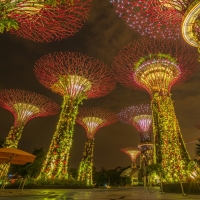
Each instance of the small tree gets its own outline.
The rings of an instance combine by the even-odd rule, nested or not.
[[[42,147],[38,149],[33,149],[35,150],[31,153],[36,156],[36,158],[33,163],[28,163],[24,165],[11,165],[10,170],[9,168],[9,173],[18,176],[29,176],[34,178],[37,177],[41,168],[46,154],[43,149]]]
[[[69,168],[69,177],[75,179],[77,179],[78,175],[78,171],[77,168]]]
[[[42,147],[39,149],[34,149],[33,154],[34,156],[35,154],[36,158],[34,162],[30,164],[28,164],[25,168],[26,171],[28,176],[35,178],[39,175],[40,170],[42,167],[43,162],[46,154],[43,149]]]
[[[163,173],[163,169],[161,164],[157,163],[158,164],[152,164],[148,166],[147,167],[146,172],[146,176],[149,176],[153,184],[154,182],[155,184],[157,183],[157,179],[159,178],[161,183],[162,183],[162,179],[164,174]]]
[[[100,171],[96,172],[94,175],[94,183],[99,186],[104,186],[107,182],[107,175],[106,177],[107,170],[106,169],[102,167]]]

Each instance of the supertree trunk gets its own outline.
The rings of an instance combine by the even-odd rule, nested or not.
[[[141,150],[141,160],[140,165],[141,163],[141,168],[144,168],[142,167],[147,166],[153,164],[153,145],[143,145],[141,148],[140,146]]]
[[[3,148],[17,148],[18,144],[19,141],[22,135],[23,130],[24,126],[24,124],[23,124],[18,123],[13,126],[12,126],[10,131],[7,137],[6,136],[6,140],[3,145]],[[9,163],[2,163],[4,164],[0,164],[0,177],[3,177],[7,175],[10,165]]]
[[[23,130],[24,128],[24,124],[18,123],[16,124],[13,126],[12,126],[10,131],[7,137],[6,136],[6,140],[4,144],[3,145],[4,148],[17,148],[18,144],[19,141],[22,135]]]
[[[170,95],[158,95],[154,94],[152,98],[152,105],[153,121],[154,143],[155,144],[154,153],[155,163],[161,163],[163,167],[164,175],[165,179],[169,182],[184,180],[187,178],[186,169],[188,163],[189,163],[190,159],[185,146],[181,135],[179,126],[174,110],[173,103],[171,99]]]
[[[140,133],[141,136],[140,143],[138,146],[141,150],[140,161],[141,168],[142,168],[149,165],[153,164],[154,160],[154,156],[153,145],[151,138],[151,134],[149,133]],[[152,117],[151,119],[151,124],[152,122]],[[151,127],[152,129],[152,124]]]
[[[85,144],[85,146],[82,160],[79,167],[78,178],[79,181],[83,181],[87,185],[92,185],[93,183],[92,177],[93,165],[93,153],[94,143],[94,139],[88,139]]]
[[[0,165],[0,179],[3,179],[6,175],[7,177],[7,175],[10,165],[9,163],[3,163],[1,164]]]
[[[63,102],[62,107],[62,111],[60,115],[59,121],[51,143],[50,147],[39,176],[37,177],[40,178],[49,178],[68,179],[68,163],[70,151],[72,145],[74,128],[76,118],[78,111],[78,105],[81,104],[84,97],[77,99],[71,99],[67,96],[65,96]]]

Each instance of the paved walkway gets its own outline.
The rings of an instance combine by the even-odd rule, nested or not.
[[[4,189],[6,190],[0,192],[0,200],[47,200],[51,199],[60,200],[121,200],[153,200],[157,199],[164,200],[183,200],[181,199],[188,200],[200,200],[200,195],[193,195],[183,196],[179,194],[160,194],[158,190],[151,193],[147,191],[146,191],[142,188],[112,188],[110,189],[53,189],[49,190],[37,189],[38,190],[32,189],[25,189],[24,191],[20,191],[15,189]]]

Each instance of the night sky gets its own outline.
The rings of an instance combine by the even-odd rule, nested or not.
[[[141,37],[140,35],[128,27],[117,15],[108,0],[93,0],[92,7],[88,20],[82,29],[74,36],[57,42],[47,43],[38,43],[17,37],[8,33],[0,35],[0,89],[23,89],[35,92],[46,96],[52,99],[60,105],[62,102],[62,97],[57,94],[52,92],[39,83],[35,77],[33,71],[34,63],[42,56],[49,53],[64,51],[74,51],[84,53],[94,57],[104,62],[110,66],[114,57],[122,47],[135,40]],[[130,158],[125,154],[119,151],[120,148],[132,146],[136,147],[139,142],[139,134],[133,126],[118,122],[107,127],[104,127],[97,131],[95,139],[94,154],[94,165],[99,169],[104,166],[107,169],[112,169],[118,166],[127,167],[131,162]],[[174,102],[175,111],[181,128],[184,140],[188,141],[200,138],[200,130],[195,127],[195,124],[200,124],[200,71],[187,82],[173,87],[171,91]],[[43,147],[46,152],[48,149],[60,114],[53,116],[36,118],[29,121],[25,126],[18,148],[30,152],[35,148]],[[137,91],[128,89],[117,83],[117,87],[108,95],[102,98],[94,99],[84,100],[83,106],[94,106],[106,108],[116,113],[118,113],[127,106],[150,103],[150,99],[149,94],[145,91]],[[79,125],[75,125],[74,141],[73,143],[69,165],[77,168],[82,157],[86,135],[84,128]],[[0,107],[0,137],[5,138],[14,122],[14,117],[10,112]],[[195,158],[195,143],[187,144],[187,148],[192,158]]]

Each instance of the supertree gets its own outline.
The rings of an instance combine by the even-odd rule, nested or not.
[[[128,148],[123,148],[119,150],[122,151],[122,152],[127,154],[131,159],[132,162],[131,165],[132,168],[136,168],[136,160],[139,155],[140,155],[141,151],[139,148],[131,147],[126,147]]]
[[[136,174],[138,174],[139,171],[137,167],[136,166],[136,161],[137,157],[141,154],[141,150],[138,148],[132,147],[129,147],[120,149],[123,153],[125,153],[131,158],[132,164],[131,162],[131,166],[132,167],[128,168],[122,172],[120,176],[125,177],[129,177],[131,180],[131,185],[137,184],[138,182],[138,176]],[[136,175],[136,177],[134,176]]]
[[[139,170],[136,166],[136,161],[137,157],[141,154],[141,150],[138,148],[132,147],[128,147],[126,148],[121,149],[119,150],[123,152],[124,153],[125,153],[130,157],[132,162],[131,163],[131,167],[126,169],[122,172],[120,176],[125,177],[129,177],[131,180],[131,185],[139,184],[138,183],[138,178],[137,173],[138,175]]]
[[[61,52],[43,56],[43,57],[38,60],[35,65],[35,74],[39,81],[41,83],[46,87],[59,94],[63,97],[62,111],[60,115],[59,121],[48,152],[39,176],[38,178],[42,177],[49,178],[56,178],[60,179],[63,178],[68,179],[68,162],[74,129],[74,126],[78,110],[78,106],[82,103],[83,99],[100,97],[106,95],[114,89],[115,85],[115,81],[113,78],[111,68],[109,68],[103,63],[96,59],[80,53],[70,52]]]
[[[119,117],[120,121],[133,125],[138,131],[140,135],[140,143],[137,147],[141,148],[141,167],[146,166],[150,164],[153,164],[153,145],[151,137],[152,131],[152,118],[150,105],[146,105],[143,104],[136,106],[130,106],[124,109],[119,113]]]
[[[157,37],[161,36],[165,38],[177,38],[181,33],[186,42],[195,47],[199,47],[200,37],[200,2],[197,0],[139,0],[141,1],[133,0],[109,0],[112,2],[120,16],[131,27],[138,30],[141,34],[148,34],[151,36]]]
[[[86,108],[86,107],[80,109],[77,117],[76,122],[84,127],[86,131],[87,135],[87,140],[85,144],[83,156],[82,160],[79,167],[78,178],[78,180],[84,181],[87,185],[92,185],[92,178],[93,162],[93,158],[94,138],[96,131],[102,127],[107,126],[114,123],[118,121],[118,118],[116,114],[110,111],[103,108],[94,107]]]
[[[17,148],[18,144],[19,141],[22,135],[23,129],[26,123],[30,120],[37,117],[43,117],[57,114],[59,110],[59,106],[54,102],[50,99],[42,95],[36,93],[23,90],[13,89],[6,89],[0,91],[0,106],[10,111],[14,116],[15,121],[3,145],[4,148]],[[1,164],[0,167],[0,176],[5,175],[7,174],[7,170],[9,166],[9,164],[5,165]],[[4,168],[4,170],[1,169]]]
[[[57,1],[53,0],[14,0],[8,1],[4,0],[0,2],[0,31],[2,34],[5,30],[24,38],[39,42],[50,42],[56,40],[60,40],[69,37],[73,35],[80,30],[88,16],[91,6],[91,0],[61,0]]]
[[[151,106],[153,117],[154,149],[154,162],[162,164],[166,181],[171,182],[178,181],[181,179],[185,180],[186,176],[186,168],[190,159],[184,143],[176,117],[170,92],[171,86],[179,82],[182,82],[190,78],[197,69],[198,68],[197,55],[196,49],[187,45],[187,44],[175,41],[147,39],[145,38],[132,43],[125,47],[118,54],[113,61],[113,65],[115,68],[118,79],[124,85],[134,89],[141,88],[147,90],[151,97]]]

